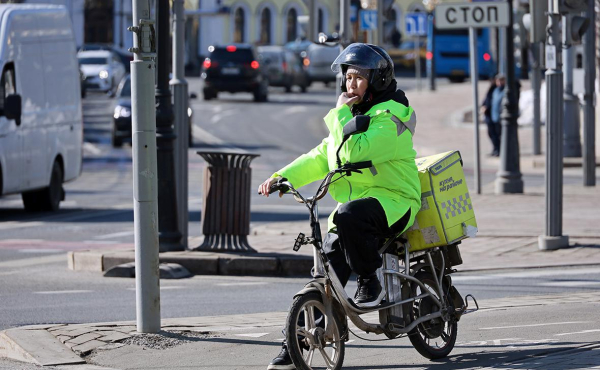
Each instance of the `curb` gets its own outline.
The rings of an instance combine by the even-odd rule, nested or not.
[[[64,345],[53,335],[46,330],[49,327],[58,326],[56,325],[44,325],[14,329],[10,329],[0,332],[0,357],[6,357],[15,360],[43,366],[72,365],[77,365],[87,363],[69,349]]]
[[[293,255],[274,253],[263,253],[241,254],[184,251],[182,252],[165,252],[159,254],[159,263],[175,263],[181,265],[194,275],[234,275],[257,276],[306,276],[313,266],[313,256]],[[116,266],[135,261],[135,254],[134,250],[126,251],[99,251],[90,250],[86,251],[72,251],[68,253],[68,269],[76,271],[104,272]]]

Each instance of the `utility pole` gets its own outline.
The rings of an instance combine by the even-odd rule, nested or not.
[[[175,151],[175,175],[177,187],[176,193],[179,229],[181,233],[181,243],[184,249],[188,249],[188,163],[189,133],[187,110],[188,106],[188,85],[185,79],[184,65],[185,45],[184,46],[185,26],[184,0],[173,0],[173,73],[173,77],[170,82],[174,97],[174,105],[175,127],[177,137],[174,141]]]
[[[584,86],[585,90],[583,102],[584,112],[583,141],[583,172],[584,186],[596,186],[595,133],[595,125],[596,121],[595,112],[594,101],[596,74],[596,62],[595,58],[596,48],[595,44],[596,38],[595,26],[596,20],[594,0],[587,0],[587,15],[590,21],[590,27],[585,35],[583,40],[584,50],[583,64],[585,72],[585,79]]]
[[[383,13],[384,5],[384,0],[377,0],[377,38],[375,42],[378,46],[383,47],[384,39],[384,11]]]
[[[428,37],[431,41],[430,42],[431,47],[428,51],[427,60],[429,84],[429,91],[436,91],[436,85],[435,53],[435,37],[434,16],[432,11],[430,11],[428,17]]]
[[[511,193],[523,193],[523,182],[519,164],[520,156],[519,150],[517,118],[518,114],[518,106],[515,76],[515,68],[513,54],[514,47],[513,38],[513,13],[512,1],[508,1],[509,11],[509,24],[506,28],[506,44],[505,55],[510,57],[506,64],[506,79],[505,94],[503,102],[503,111],[501,117],[502,131],[500,157],[501,161],[500,166],[495,183],[495,192],[498,194]]]
[[[317,14],[316,3],[315,5],[316,0],[308,0],[308,10],[309,14],[308,23],[308,29],[307,36],[308,40],[312,42],[316,42],[317,38],[317,33],[316,29],[317,25]]]
[[[133,47],[129,50],[134,53],[134,59],[131,63],[132,111],[132,144],[134,191],[134,225],[136,285],[136,307],[137,331],[144,333],[156,333],[160,331],[159,246],[158,229],[157,178],[157,162],[154,89],[155,67],[154,59],[156,55],[154,22],[151,18],[149,4],[147,0],[133,0],[133,20],[136,25],[128,28],[133,34]]]
[[[563,144],[563,106],[562,102],[563,92],[563,80],[561,60],[562,46],[560,28],[561,15],[554,5],[554,0],[548,0],[549,17],[548,38],[546,49],[546,89],[547,95],[546,142],[546,195],[545,202],[546,216],[545,235],[538,237],[538,246],[540,250],[553,250],[569,246],[568,236],[562,234],[562,214],[563,196],[562,192],[563,182]]]
[[[158,36],[157,43],[158,48],[157,59],[156,112],[156,137],[158,153],[158,176],[159,186],[158,190],[159,222],[160,252],[184,250],[181,241],[181,234],[178,229],[177,190],[175,179],[174,160],[174,141],[176,137],[173,128],[173,112],[171,104],[171,95],[169,87],[169,44],[170,34],[169,19],[170,15],[169,8],[169,0],[156,0],[158,26],[157,31]]]
[[[575,56],[573,44],[566,44],[568,41],[567,33],[570,32],[571,16],[572,15],[568,14],[563,17],[563,29],[564,51],[562,57],[563,61],[564,95],[564,119],[563,123],[564,133],[564,157],[581,157],[582,150],[581,146],[580,129],[580,118],[579,99],[573,93],[573,70],[575,67]]]
[[[537,155],[541,154],[541,120],[540,116],[541,106],[540,102],[541,74],[541,69],[543,62],[543,44],[546,39],[547,14],[548,6],[547,2],[536,0],[530,0],[530,16],[529,31],[531,51],[531,78],[533,93],[533,154]]]

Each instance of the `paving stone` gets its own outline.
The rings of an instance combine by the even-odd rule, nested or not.
[[[116,342],[131,337],[131,335],[122,333],[120,332],[112,332],[112,333],[99,337],[96,339],[106,342]]]
[[[84,355],[90,352],[98,347],[105,345],[107,343],[97,340],[92,340],[76,346],[75,346],[71,348],[74,352],[80,355]]]
[[[57,338],[60,342],[64,344],[64,343],[72,338],[72,337],[64,335],[58,335]]]
[[[67,342],[72,343],[76,345],[82,344],[95,339],[101,336],[102,335],[95,332],[91,332],[93,333],[88,333],[75,337]]]

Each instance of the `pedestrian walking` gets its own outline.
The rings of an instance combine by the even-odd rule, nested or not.
[[[482,105],[481,110],[484,115],[488,130],[488,134],[493,146],[493,150],[489,155],[498,157],[500,153],[501,130],[500,117],[502,110],[502,103],[505,93],[506,78],[503,74],[498,74],[492,79],[491,84],[487,92],[486,97]]]

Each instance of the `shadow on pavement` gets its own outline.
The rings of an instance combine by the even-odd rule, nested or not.
[[[528,349],[521,351],[513,350],[490,352],[477,352],[454,355],[451,354],[446,358],[438,360],[432,360],[427,364],[421,364],[417,365],[413,364],[383,365],[371,365],[367,367],[361,366],[349,366],[345,363],[344,369],[364,370],[387,369],[412,369],[416,367],[427,369],[464,369],[483,368],[506,369],[531,369],[533,364],[536,368],[545,363],[551,366],[551,361],[547,358],[560,354],[565,351],[573,350],[575,348],[567,346],[571,343],[555,343],[556,346],[548,349]],[[581,369],[581,364],[574,364],[560,363],[561,369],[567,370],[572,369]],[[515,347],[539,346],[539,344],[520,344]],[[579,347],[582,343],[572,343],[572,345]],[[511,364],[519,361],[519,364],[511,365]],[[521,364],[525,361],[529,366]],[[486,346],[492,348],[498,348],[494,346]],[[474,348],[487,348],[478,346]],[[388,348],[390,347],[379,346],[383,348]],[[547,368],[552,366],[542,367],[541,368]],[[400,358],[398,362],[402,361]]]

